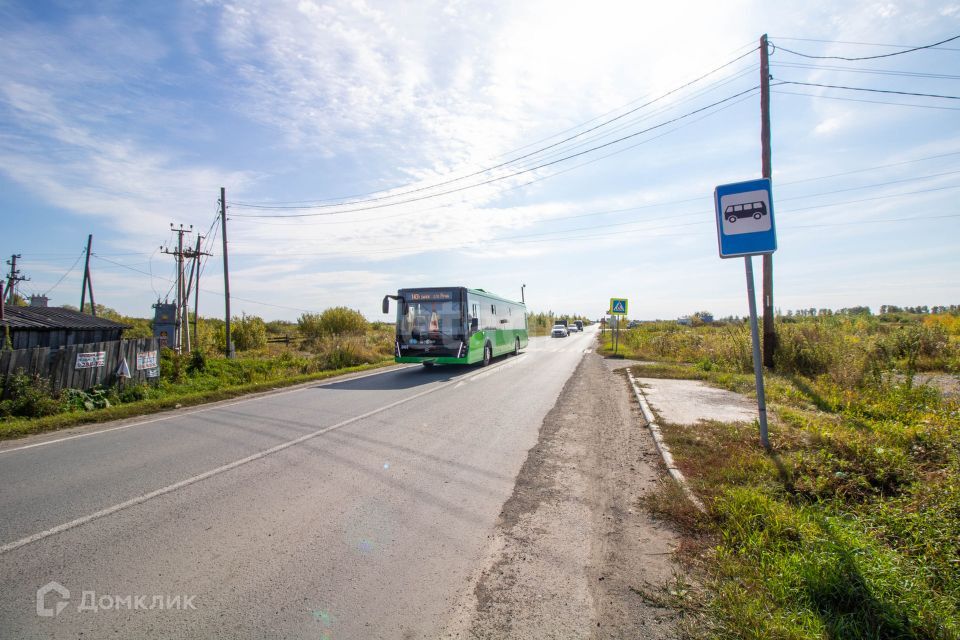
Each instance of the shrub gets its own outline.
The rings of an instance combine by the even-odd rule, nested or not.
[[[138,384],[130,386],[126,386],[120,391],[119,396],[120,402],[125,403],[140,401],[146,399],[148,395],[149,389],[148,385],[144,384]]]
[[[369,345],[363,336],[348,336],[346,337],[330,337],[321,339],[316,345],[317,359],[321,369],[336,369],[354,366],[362,364],[377,362],[383,359],[384,355]]]
[[[183,379],[185,366],[183,357],[168,347],[163,347],[160,351],[160,363],[161,377],[166,380],[172,382],[178,382]]]
[[[906,373],[911,376],[917,371],[921,359],[929,361],[942,357],[949,344],[948,335],[942,326],[934,325],[920,325],[915,324],[899,328],[888,337],[887,345],[892,356],[900,360]]]
[[[206,357],[203,352],[198,349],[191,352],[190,361],[187,366],[187,370],[190,375],[204,372],[206,369]]]
[[[42,378],[37,375],[27,375],[21,370],[16,373],[7,377],[4,381],[4,386],[6,398],[0,403],[0,415],[7,417],[11,416],[26,417],[41,417],[61,412],[61,404],[59,398],[50,388],[48,380]]]
[[[266,344],[266,326],[263,320],[257,316],[249,316],[244,313],[238,318],[233,318],[231,328],[231,335],[235,349],[242,351],[263,348]]]
[[[369,324],[365,318],[360,312],[344,307],[336,307],[325,310],[322,314],[303,314],[298,320],[298,326],[301,336],[311,343],[315,344],[322,338],[333,336],[362,335],[367,331]]]
[[[101,387],[95,387],[87,392],[79,389],[68,389],[64,391],[65,403],[69,409],[91,411],[97,409],[107,408],[113,405],[108,396],[110,393]],[[119,400],[119,396],[114,393],[115,401]]]

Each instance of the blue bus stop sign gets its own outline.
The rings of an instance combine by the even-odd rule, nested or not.
[[[715,190],[715,202],[719,253],[721,258],[727,258],[774,253],[777,247],[771,184],[769,178],[717,186]]]

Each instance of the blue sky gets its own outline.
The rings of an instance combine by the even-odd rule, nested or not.
[[[600,315],[611,296],[629,297],[633,318],[669,318],[705,309],[720,315],[746,315],[743,261],[718,258],[712,198],[713,186],[760,176],[758,38],[769,32],[773,80],[960,96],[960,40],[923,51],[864,61],[815,60],[787,52],[852,57],[886,54],[960,35],[960,2],[675,2],[319,2],[0,2],[0,211],[4,221],[0,257],[20,252],[24,294],[48,292],[52,304],[79,304],[82,263],[76,264],[90,232],[94,235],[92,270],[97,302],[142,317],[170,290],[174,261],[157,249],[171,242],[170,222],[205,234],[215,219],[220,186],[227,189],[233,309],[275,320],[343,304],[378,319],[380,298],[399,287],[462,284],[518,298],[523,282],[531,309]],[[773,166],[779,249],[775,256],[775,303],[780,309],[960,303],[960,100],[777,84],[772,95]],[[217,235],[201,282],[201,315],[222,315],[221,244]],[[627,136],[633,137],[545,167],[534,168]],[[314,208],[251,209],[250,204]]]

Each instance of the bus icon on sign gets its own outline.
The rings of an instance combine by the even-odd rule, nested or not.
[[[768,192],[761,190],[751,190],[744,192],[733,193],[720,196],[717,211],[719,222],[722,226],[722,233],[728,236],[749,234],[771,230],[770,197]]]
[[[763,216],[767,215],[767,207],[765,203],[761,201],[759,202],[752,202],[732,205],[728,205],[724,211],[724,215],[727,221],[732,224],[737,222],[737,220],[745,218],[752,218],[759,221]]]

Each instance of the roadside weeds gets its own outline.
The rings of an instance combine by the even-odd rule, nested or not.
[[[295,376],[282,379],[231,386],[219,389],[195,392],[161,398],[143,400],[90,411],[76,411],[37,418],[8,419],[0,422],[0,441],[88,424],[94,424],[149,415],[161,412],[216,402],[279,389],[293,387],[331,378],[390,366],[394,364],[392,359],[382,362]]]
[[[960,465],[960,404],[932,389],[893,383],[874,389],[836,389],[827,381],[770,375],[768,379],[769,406],[778,419],[771,426],[774,455],[766,455],[758,444],[756,424],[707,422],[691,427],[659,422],[674,459],[708,510],[705,516],[690,507],[678,485],[668,480],[644,501],[647,508],[675,523],[684,534],[676,556],[691,573],[703,572],[706,585],[700,629],[688,637],[737,638],[931,638],[954,640],[960,635]],[[660,365],[637,367],[643,377],[697,378],[744,392],[751,385],[737,374],[699,371],[687,365]]]

